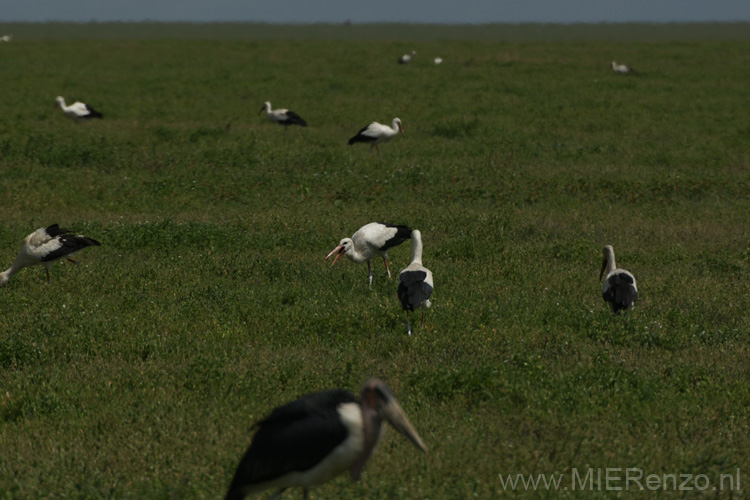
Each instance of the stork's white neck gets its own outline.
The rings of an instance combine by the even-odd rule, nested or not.
[[[418,230],[413,230],[411,234],[412,244],[412,257],[411,262],[414,263],[422,264],[422,258],[423,246],[421,238],[421,232]]]
[[[604,250],[605,260],[606,258],[605,276],[616,269],[616,265],[614,252],[612,246],[607,246]]]
[[[10,268],[3,272],[0,272],[0,286],[5,284],[17,273],[24,267],[18,260],[14,261]]]

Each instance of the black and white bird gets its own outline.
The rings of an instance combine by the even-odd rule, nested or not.
[[[634,305],[638,297],[636,281],[633,275],[628,271],[616,267],[614,252],[612,245],[608,245],[603,248],[603,261],[600,274],[600,281],[604,275],[604,281],[602,287],[602,296],[605,301],[609,303],[613,312],[618,314],[620,310],[629,309]]]
[[[350,391],[335,389],[306,395],[292,402],[274,409],[269,416],[254,426],[257,430],[248,449],[239,463],[225,499],[240,500],[247,496],[271,488],[280,490],[269,498],[275,498],[288,488],[301,487],[306,500],[309,488],[326,482],[348,470],[355,481],[359,479],[366,463],[373,453],[381,435],[381,426],[384,419],[426,454],[427,448],[387,385],[376,379],[371,379],[362,386],[360,401]]]
[[[102,114],[95,110],[89,105],[82,102],[78,101],[68,106],[66,106],[64,98],[59,95],[55,100],[56,104],[59,105],[65,115],[66,116],[73,119],[80,119],[103,118]]]
[[[326,256],[325,260],[336,254],[331,266],[332,267],[342,254],[355,263],[367,262],[369,282],[371,287],[373,277],[370,260],[379,254],[383,259],[389,279],[391,274],[388,264],[388,258],[387,251],[412,237],[413,232],[409,227],[402,225],[394,225],[385,223],[373,222],[363,226],[355,232],[351,238],[343,238],[335,248]]]
[[[408,64],[412,61],[412,57],[416,55],[416,51],[412,50],[410,54],[405,54],[401,56],[398,60],[399,65],[400,64]]]
[[[409,319],[409,312],[419,308],[422,308],[422,315],[421,326],[424,327],[424,309],[431,306],[430,298],[434,288],[432,272],[422,265],[422,258],[423,248],[420,230],[415,230],[411,232],[412,246],[412,259],[410,264],[400,272],[397,293],[399,299],[407,315],[407,324],[408,334],[411,335],[411,325]]]
[[[46,228],[40,228],[26,237],[15,260],[10,268],[0,274],[0,286],[5,284],[18,272],[24,267],[41,264],[45,265],[48,284],[50,281],[49,267],[56,261],[64,257],[68,260],[76,264],[78,263],[70,258],[73,254],[89,246],[100,246],[99,242],[81,235],[73,235],[69,230],[60,228],[56,223]]]
[[[12,40],[13,36],[14,35],[4,35],[0,37],[0,41],[5,42],[9,42]]]
[[[285,130],[287,129],[289,125],[298,125],[304,127],[308,126],[307,125],[306,121],[293,111],[281,108],[281,109],[272,110],[271,103],[267,101],[260,110],[258,114],[259,114],[265,110],[268,118],[271,122],[278,123],[284,126]]]
[[[378,144],[389,141],[399,133],[405,137],[401,121],[398,117],[393,119],[391,127],[377,122],[373,122],[363,128],[354,136],[349,139],[348,145],[352,145],[357,142],[370,143],[379,153]]]
[[[615,73],[622,74],[626,74],[639,75],[639,73],[634,69],[626,65],[622,64],[617,64],[614,60],[611,63],[611,68]]]

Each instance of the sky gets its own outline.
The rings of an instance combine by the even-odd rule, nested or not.
[[[104,21],[166,21],[210,22],[214,21],[286,23],[337,23],[349,20],[354,23],[387,22],[473,24],[534,22],[547,23],[649,22],[750,21],[750,0],[0,0],[0,22],[37,22],[54,21],[77,22]]]

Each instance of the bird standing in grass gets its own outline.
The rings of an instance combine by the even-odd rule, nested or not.
[[[612,245],[608,245],[603,248],[603,261],[600,274],[600,281],[604,275],[604,281],[602,287],[602,296],[605,301],[610,304],[612,311],[615,313],[631,308],[635,303],[638,297],[636,281],[633,275],[628,271],[616,267],[614,252]]]
[[[397,117],[393,119],[391,128],[378,122],[372,122],[367,126],[359,130],[357,134],[349,139],[348,146],[358,142],[367,143],[371,143],[371,149],[375,148],[379,155],[378,144],[386,142],[390,140],[399,133],[405,138],[401,120]]]
[[[284,126],[285,130],[291,125],[298,125],[305,128],[307,125],[306,121],[293,111],[286,109],[280,109],[272,110],[271,103],[267,101],[257,114],[259,114],[265,110],[268,118],[271,122],[278,123]]]
[[[626,65],[622,64],[617,64],[614,60],[611,63],[611,68],[615,73],[622,74],[630,74],[638,76],[640,74],[636,70]]]
[[[362,387],[360,400],[347,390],[335,389],[306,395],[292,402],[274,409],[269,416],[255,425],[257,429],[250,446],[238,465],[225,500],[242,500],[245,496],[272,488],[280,490],[268,499],[277,498],[286,488],[303,487],[303,498],[307,500],[309,488],[326,482],[348,470],[355,481],[359,479],[366,463],[373,453],[380,438],[382,422],[386,421],[426,454],[427,448],[387,385],[376,379],[370,379]]]
[[[45,265],[48,284],[50,281],[49,269],[52,263],[64,257],[71,262],[78,263],[70,258],[73,254],[89,246],[100,246],[99,242],[81,235],[73,235],[69,230],[60,228],[55,224],[45,228],[40,228],[26,237],[15,260],[10,268],[0,274],[0,286],[5,284],[18,272],[24,267],[40,264]]]
[[[399,64],[409,64],[412,60],[412,58],[416,55],[416,51],[412,50],[410,54],[405,54],[400,57],[398,61]]]
[[[407,323],[408,333],[410,336],[412,331],[409,319],[409,311],[413,311],[418,308],[422,308],[422,315],[421,326],[424,327],[424,309],[431,306],[430,298],[434,289],[432,272],[422,265],[422,258],[423,248],[420,230],[414,230],[411,235],[412,243],[412,259],[410,264],[400,272],[397,293],[399,299],[407,315]]]
[[[372,284],[372,273],[370,261],[376,255],[380,255],[383,259],[389,279],[391,275],[387,260],[387,250],[402,243],[411,237],[412,233],[411,229],[407,226],[373,222],[365,225],[355,232],[351,238],[345,238],[326,256],[325,260],[336,254],[331,266],[331,268],[342,254],[355,263],[367,262],[370,287]]]
[[[64,98],[60,96],[58,96],[55,101],[59,106],[67,117],[78,120],[96,118],[103,118],[102,114],[95,110],[91,106],[79,101],[75,102],[69,106],[66,106]]]

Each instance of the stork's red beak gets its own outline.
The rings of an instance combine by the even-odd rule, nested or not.
[[[400,123],[398,123],[398,127],[400,132],[403,138],[404,137],[405,137],[404,131]]]
[[[330,267],[334,267],[333,266],[339,258],[345,251],[344,247],[341,245],[339,245],[331,251],[326,257],[325,260],[326,260],[331,257],[334,253],[338,252],[335,258]]]

